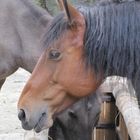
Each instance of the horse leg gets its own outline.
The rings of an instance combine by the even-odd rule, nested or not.
[[[2,87],[2,86],[4,83],[6,79],[2,79],[1,81],[0,79],[0,91]]]

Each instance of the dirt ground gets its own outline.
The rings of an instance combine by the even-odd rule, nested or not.
[[[47,130],[43,131],[42,133],[36,134],[35,132],[31,131],[24,131],[21,127],[20,121],[18,120],[17,115],[17,102],[22,89],[25,84],[25,83],[29,77],[30,74],[24,70],[23,69],[19,69],[18,71],[9,77],[7,79],[1,90],[0,95],[0,140],[47,140]]]

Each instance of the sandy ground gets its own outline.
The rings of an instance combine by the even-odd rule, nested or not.
[[[22,69],[19,69],[18,71],[9,77],[7,79],[1,90],[0,95],[0,140],[47,140],[47,131],[45,131],[39,134],[35,134],[35,132],[31,131],[24,131],[21,127],[20,121],[18,120],[17,115],[17,102],[20,95],[22,89],[30,75],[29,73]]]

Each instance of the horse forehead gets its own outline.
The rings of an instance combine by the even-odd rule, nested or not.
[[[63,37],[59,39],[54,41],[51,43],[50,42],[50,46],[47,48],[46,52],[49,53],[49,51],[54,49],[55,51],[55,49],[61,51],[67,51],[69,54],[74,48],[75,50],[75,48],[71,46],[75,46],[76,45],[75,40],[75,39],[66,35],[66,36]]]

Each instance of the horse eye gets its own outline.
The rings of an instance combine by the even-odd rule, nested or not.
[[[77,117],[77,116],[73,110],[69,110],[68,115],[69,113],[69,116],[76,119]]]
[[[51,50],[49,53],[49,59],[57,59],[57,61],[59,57],[60,58],[61,53],[56,50]]]

